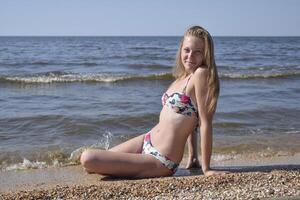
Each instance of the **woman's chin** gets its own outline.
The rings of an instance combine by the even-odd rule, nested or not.
[[[185,66],[185,70],[188,72],[194,72],[196,69],[196,67],[194,66]]]

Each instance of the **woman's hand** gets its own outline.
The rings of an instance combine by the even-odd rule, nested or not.
[[[203,172],[205,176],[207,176],[222,175],[224,175],[230,173],[229,171],[223,171],[211,170],[212,169],[204,171]]]
[[[201,167],[200,163],[198,159],[199,158],[189,158],[186,166],[186,169],[199,168]]]

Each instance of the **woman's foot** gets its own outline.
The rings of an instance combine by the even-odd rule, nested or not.
[[[201,167],[199,160],[196,158],[190,158],[190,160],[189,158],[186,166],[186,169],[198,168],[202,168]]]

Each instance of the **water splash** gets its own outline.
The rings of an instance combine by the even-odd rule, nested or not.
[[[107,131],[106,131],[104,135],[104,141],[101,141],[105,144],[104,145],[105,150],[108,150],[112,141],[112,136],[113,136],[111,132]]]
[[[88,149],[99,149],[108,150],[112,141],[113,135],[111,132],[107,131],[103,134],[103,136],[98,142],[94,144],[81,147],[73,151],[70,155],[69,159],[69,164],[78,164],[80,159],[81,153]]]

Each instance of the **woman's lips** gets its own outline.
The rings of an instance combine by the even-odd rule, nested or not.
[[[196,64],[194,63],[189,61],[185,61],[185,63],[192,65]]]

